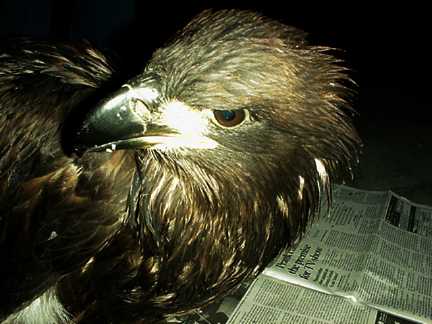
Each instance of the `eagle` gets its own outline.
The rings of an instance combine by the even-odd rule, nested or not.
[[[257,13],[243,10],[206,10],[192,20],[161,48],[156,50],[149,61],[131,79],[122,79],[107,57],[87,43],[56,43],[20,38],[2,42],[0,52],[0,255],[2,261],[0,281],[0,319],[5,323],[157,323],[202,307],[230,293],[244,280],[253,278],[283,249],[295,244],[317,213],[321,199],[330,199],[332,182],[349,179],[358,160],[361,143],[352,121],[354,113],[350,104],[354,86],[347,68],[331,48],[309,44],[305,32]]]

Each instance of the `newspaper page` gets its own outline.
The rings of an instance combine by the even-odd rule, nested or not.
[[[278,280],[274,278],[263,274],[256,279],[240,303],[238,307],[227,323],[279,323],[283,324],[288,323],[321,324],[338,323],[342,324],[351,323],[394,323],[387,321],[376,321],[379,312],[367,306],[352,302],[344,298],[327,294],[314,290],[295,285],[285,281]]]
[[[345,186],[336,186],[333,192],[333,203],[330,209],[322,208],[320,212],[325,213],[310,229],[306,236],[295,248],[285,251],[254,282],[236,309],[228,322],[232,324],[237,323],[432,323],[432,238],[432,207],[415,204],[391,192],[376,192],[359,190]]]

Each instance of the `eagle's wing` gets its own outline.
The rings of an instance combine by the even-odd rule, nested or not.
[[[87,154],[80,158],[71,158],[65,155],[62,145],[62,129],[66,127],[71,110],[78,111],[93,94],[111,78],[113,72],[106,58],[86,43],[78,46],[56,45],[24,39],[13,39],[2,43],[0,50],[0,256],[2,264],[0,314],[0,320],[25,306],[57,282],[60,277],[82,267],[114,234],[124,214],[130,177],[130,159],[122,152],[111,154]]]

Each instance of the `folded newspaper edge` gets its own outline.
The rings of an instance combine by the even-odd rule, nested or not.
[[[340,185],[334,187],[333,202],[330,213],[321,216],[301,242],[291,251],[283,253],[261,275],[333,296],[341,297],[354,304],[392,316],[407,320],[400,323],[432,323],[432,238],[428,234],[432,233],[432,207],[414,203],[390,191],[367,191]],[[244,319],[238,322],[238,313],[252,310],[251,304],[249,290],[254,289],[255,280],[241,301],[234,310],[228,324],[246,323]],[[328,282],[318,282],[319,277],[324,271],[340,278],[339,285],[332,285]],[[337,262],[350,257],[359,259],[361,255],[366,255],[355,270],[350,269],[350,263]],[[358,323],[379,323],[379,319],[370,317],[366,320]],[[372,292],[365,290],[374,286],[366,286],[366,283],[379,283]],[[410,264],[414,259],[421,267]],[[351,277],[351,284],[342,280]],[[312,249],[320,243],[320,249]],[[279,305],[271,305],[277,309]],[[365,240],[370,244],[363,244]]]

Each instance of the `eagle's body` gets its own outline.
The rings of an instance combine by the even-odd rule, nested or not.
[[[221,11],[204,13],[195,19],[165,47],[156,51],[143,73],[124,85],[119,95],[103,102],[103,114],[90,112],[82,127],[69,127],[69,123],[75,124],[74,116],[83,114],[90,98],[99,96],[98,89],[108,84],[115,74],[104,56],[87,45],[77,47],[21,41],[4,46],[0,53],[0,250],[2,262],[0,318],[16,321],[33,316],[53,316],[61,323],[67,317],[79,322],[152,322],[202,306],[232,290],[244,279],[257,274],[280,250],[299,236],[317,209],[320,193],[327,191],[330,181],[349,175],[357,157],[359,140],[342,108],[347,90],[340,83],[347,79],[344,69],[324,49],[306,45],[303,32],[249,12]],[[145,126],[128,137],[130,129],[122,125],[130,119]]]

